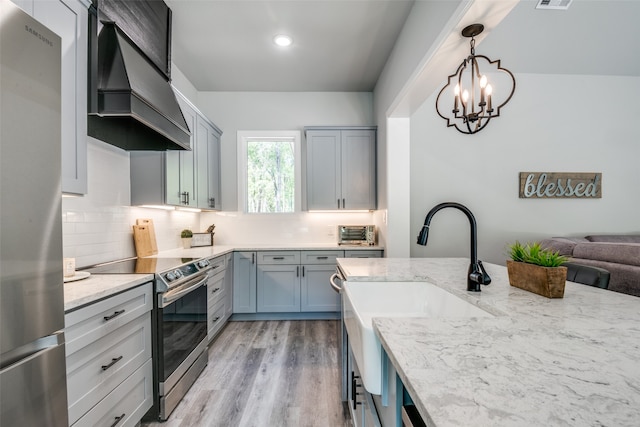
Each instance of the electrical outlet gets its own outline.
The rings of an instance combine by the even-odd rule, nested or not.
[[[384,225],[387,225],[387,210],[384,210],[382,214],[383,216],[383,221]]]
[[[336,236],[335,235],[335,226],[333,225],[328,225],[327,236],[332,237]]]

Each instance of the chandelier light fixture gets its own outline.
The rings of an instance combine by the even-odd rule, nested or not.
[[[515,78],[510,71],[500,66],[500,60],[493,61],[483,55],[475,55],[475,36],[479,35],[484,29],[483,24],[473,24],[464,28],[461,33],[464,37],[470,38],[470,55],[462,61],[456,72],[448,77],[447,84],[441,89],[436,100],[436,109],[439,115],[447,121],[447,127],[453,126],[463,134],[472,134],[484,129],[492,118],[499,117],[501,108],[510,100],[515,90]],[[479,62],[483,63],[483,69],[481,73]]]

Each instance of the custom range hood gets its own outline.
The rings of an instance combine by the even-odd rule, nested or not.
[[[177,150],[190,150],[190,132],[171,86],[167,75],[160,72],[125,32],[115,22],[101,21],[102,27],[96,40],[90,40],[89,110],[88,121],[88,135],[126,150],[149,150],[154,151]],[[98,25],[98,17],[95,11],[90,16],[90,30],[95,37]],[[146,37],[153,38],[155,34],[146,34]],[[170,31],[170,9],[169,12],[169,23],[167,27]]]

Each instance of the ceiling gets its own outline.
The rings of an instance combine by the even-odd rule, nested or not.
[[[372,91],[398,36],[413,5],[414,0],[164,0],[173,11],[172,60],[199,91]],[[477,44],[477,53],[502,57],[504,66],[516,73],[544,73],[640,76],[640,46],[635,28],[640,12],[640,0],[574,0],[568,11],[535,10],[536,0],[521,0],[510,13]],[[281,32],[293,36],[293,45],[287,49],[273,45],[272,38]],[[416,0],[420,2],[457,2],[461,0]],[[424,23],[444,29],[444,22]]]
[[[412,0],[166,0],[172,11],[172,60],[199,91],[372,91],[414,1]],[[293,39],[293,44],[288,48],[277,47],[272,41],[274,36],[281,33],[289,34]]]

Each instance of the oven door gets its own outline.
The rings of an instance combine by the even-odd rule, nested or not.
[[[158,368],[159,392],[161,396],[168,394],[206,347],[207,327],[207,275],[201,275],[179,287],[158,295],[158,351],[159,359]]]

